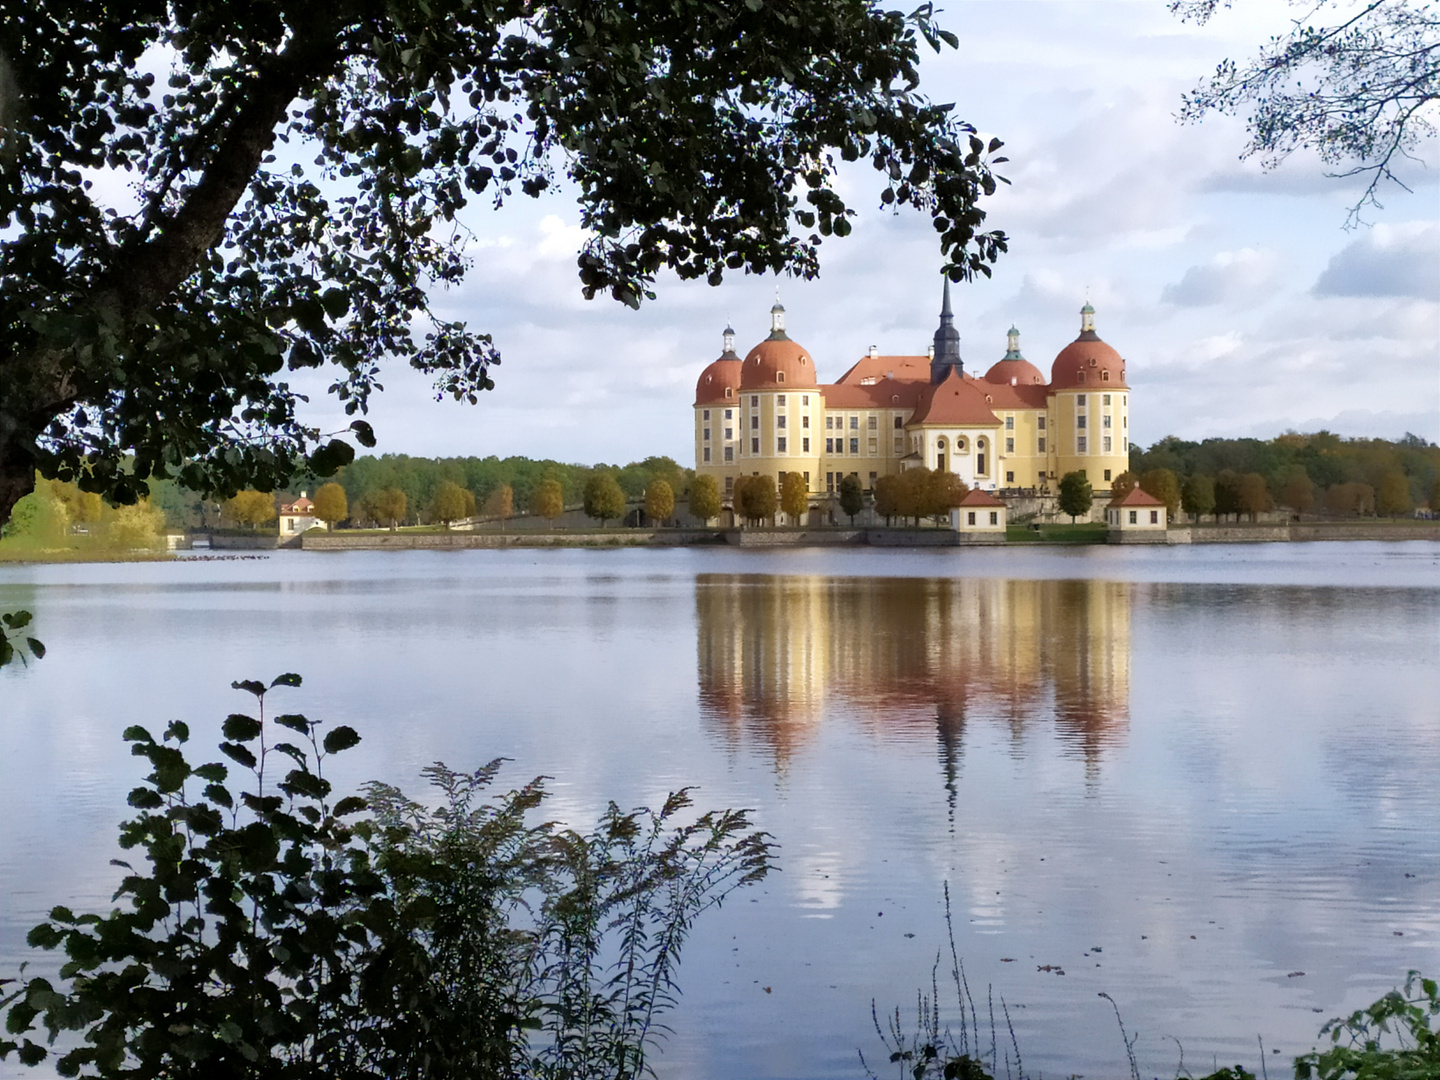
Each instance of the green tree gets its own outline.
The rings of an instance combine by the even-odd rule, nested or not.
[[[1118,498],[1127,494],[1140,484],[1139,478],[1134,472],[1127,470],[1122,472],[1112,481],[1111,488],[1112,498]]]
[[[445,480],[437,487],[431,503],[431,518],[443,523],[447,531],[453,521],[473,516],[475,512],[475,499],[473,494],[452,481]]]
[[[1422,2],[1371,2],[1353,7],[1317,0],[1286,34],[1271,38],[1253,59],[1239,64],[1226,59],[1210,80],[1185,96],[1180,119],[1194,121],[1213,111],[1232,115],[1247,111],[1248,142],[1243,156],[1258,155],[1271,168],[1299,148],[1314,150],[1325,164],[1338,168],[1340,177],[1365,176],[1369,179],[1361,199],[1351,209],[1349,223],[1354,224],[1367,204],[1378,209],[1377,191],[1385,180],[1405,187],[1392,168],[1434,133],[1435,102],[1440,101],[1440,25],[1431,6]],[[1171,0],[1171,10],[1204,23],[1222,0]],[[1317,25],[1326,8],[1338,9],[1331,25]]]
[[[712,475],[697,475],[691,484],[688,499],[689,512],[704,524],[719,516],[723,508],[718,483]]]
[[[675,509],[675,498],[674,491],[670,484],[662,479],[656,479],[650,483],[645,492],[645,513],[650,520],[665,523],[673,517]]]
[[[563,490],[559,481],[552,479],[544,479],[539,485],[532,503],[532,512],[550,522],[552,529],[555,520],[563,514],[565,509]]]
[[[405,518],[408,508],[408,499],[405,492],[395,487],[388,487],[372,493],[368,496],[370,511],[377,523],[385,525],[393,532]]]
[[[792,471],[783,474],[780,491],[780,508],[787,516],[792,525],[803,525],[809,506],[809,494],[808,485],[801,473]]]
[[[1281,505],[1289,508],[1297,514],[1304,514],[1313,508],[1315,501],[1315,491],[1313,482],[1303,467],[1296,464],[1287,471],[1278,491],[1277,502]]]
[[[1432,513],[1440,512],[1440,478],[1437,478],[1431,485],[1429,490],[1428,501],[1429,508]]]
[[[1385,473],[1375,490],[1375,506],[1377,515],[1383,517],[1397,517],[1409,515],[1413,508],[1409,482],[1406,476],[1398,470],[1390,470]]]
[[[503,531],[507,520],[514,515],[514,491],[510,485],[502,482],[493,489],[485,502],[483,512],[485,516],[499,520]]]
[[[277,518],[277,511],[273,494],[252,490],[239,491],[224,503],[223,510],[227,518],[239,525],[256,528]]]
[[[313,502],[315,516],[332,528],[338,522],[348,517],[349,509],[345,489],[339,483],[331,482],[323,485],[316,491]]]
[[[1231,514],[1238,514],[1242,512],[1239,474],[1231,469],[1222,469],[1215,477],[1214,491],[1215,495],[1214,511],[1218,520]]]
[[[1065,474],[1061,479],[1058,488],[1058,501],[1059,509],[1070,516],[1074,525],[1077,516],[1088,515],[1093,502],[1093,492],[1090,482],[1082,472],[1074,471]]]
[[[597,472],[586,483],[583,499],[583,508],[586,515],[600,521],[603,529],[609,519],[624,517],[626,503],[625,496],[614,475],[607,471]]]
[[[769,476],[742,476],[737,478],[732,494],[733,504],[737,514],[744,518],[747,522],[760,523],[773,518],[778,506],[777,493],[774,479]]]
[[[1238,477],[1237,512],[1249,514],[1251,522],[1256,521],[1258,514],[1273,509],[1273,502],[1264,477],[1257,473],[1246,473]]]
[[[547,795],[540,778],[503,796],[489,794],[503,758],[468,774],[438,765],[426,770],[439,798],[418,804],[388,785],[370,784],[363,797],[334,798],[324,766],[361,740],[356,731],[269,708],[276,691],[302,683],[295,674],[236,684],[256,705],[223,721],[222,761],[191,764],[186,723],[173,720],[159,739],[137,725],[123,735],[152,771],[127,799],[139,815],[121,824],[120,845],[144,856],[125,867],[110,911],[86,916],[58,906],[28,937],[33,946],[66,954],[58,983],[36,976],[4,996],[0,1059],[32,1066],[47,1062],[53,1052],[29,1037],[39,1022],[49,1033],[74,1032],[52,1064],[58,1074],[105,1077],[506,1077],[602,1076],[639,1080],[665,1010],[674,1002],[680,950],[695,920],[734,890],[765,878],[772,845],[740,812],[691,813],[688,793],[674,792],[658,811],[610,809],[585,833],[537,821]]]
[[[981,232],[999,146],[919,94],[920,47],[958,44],[924,5],[907,17],[861,2],[679,6],[657,0],[597,0],[581,7],[513,1],[434,0],[420,9],[347,0],[267,8],[254,22],[216,1],[120,9],[65,0],[33,0],[25,18],[0,21],[0,50],[24,107],[7,133],[10,177],[0,194],[0,318],[8,332],[0,373],[0,520],[41,470],[125,503],[146,493],[150,478],[177,477],[193,489],[225,497],[246,486],[279,489],[304,467],[327,476],[354,456],[349,443],[325,439],[298,416],[294,369],[328,366],[346,414],[363,416],[387,359],[433,375],[438,394],[472,403],[491,386],[497,351],[488,336],[431,308],[429,285],[463,278],[465,230],[447,225],[466,208],[543,194],[562,160],[590,238],[578,260],[582,292],[639,304],[663,271],[716,284],[728,272],[816,274],[822,238],[849,234],[853,212],[837,176],[845,161],[867,160],[878,170],[881,203],[928,215],[954,281],[984,272],[1006,247],[1003,233]],[[100,166],[127,176],[138,210],[111,215],[75,177]],[[154,56],[168,68],[164,94],[154,92]],[[374,446],[369,425],[356,418],[353,438]]]
[[[922,505],[918,509],[938,522],[948,520],[952,508],[958,506],[970,488],[955,474],[939,469],[916,474],[924,477],[921,492]]]
[[[888,474],[878,478],[874,487],[874,507],[877,514],[885,518],[887,526],[891,525],[893,517],[901,516],[904,499],[903,486],[904,488],[903,474]]]
[[[1363,516],[1375,513],[1375,492],[1371,486],[1362,482],[1352,481],[1329,486],[1325,492],[1325,506],[1329,513],[1341,516]]]
[[[1201,474],[1188,476],[1182,488],[1182,508],[1197,523],[1204,515],[1214,512],[1216,503],[1214,478]]]
[[[1150,470],[1141,475],[1137,485],[1144,491],[1165,504],[1168,520],[1173,520],[1181,505],[1181,489],[1177,476],[1169,469],[1160,468]]]
[[[850,523],[853,528],[855,516],[864,509],[864,491],[858,475],[852,473],[843,477],[839,486],[839,503],[841,511],[850,518]]]

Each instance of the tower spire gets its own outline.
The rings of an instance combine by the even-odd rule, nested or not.
[[[954,319],[950,293],[950,282],[947,275],[944,279],[942,307],[938,327],[934,335],[931,359],[931,382],[937,384],[945,379],[952,369],[963,376],[963,364],[959,348],[959,335],[954,326]]]
[[[1086,301],[1080,312],[1082,317],[1081,324],[1081,332],[1082,336],[1088,334],[1095,337],[1094,318],[1094,309],[1087,297]]]

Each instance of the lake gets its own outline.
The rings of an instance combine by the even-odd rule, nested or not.
[[[197,747],[214,746],[222,717],[247,705],[229,682],[299,671],[306,682],[283,707],[357,727],[365,740],[327,772],[342,790],[375,777],[421,794],[420,769],[436,759],[466,769],[505,755],[509,781],[554,776],[552,815],[583,825],[607,804],[658,804],[671,789],[693,784],[702,807],[748,806],[779,843],[779,872],[703,917],[685,951],[674,1034],[654,1062],[660,1077],[863,1077],[857,1050],[883,1062],[870,1010],[913,1009],[946,937],[943,890],[949,882],[957,947],[984,1015],[986,986],[1007,1007],[1030,1074],[1124,1076],[1125,1050],[1105,991],[1119,1006],[1145,1075],[1175,1076],[1180,1044],[1190,1070],[1258,1059],[1257,1035],[1280,1076],[1328,1018],[1372,1001],[1415,968],[1440,975],[1440,544],[1415,542],[1195,546],[1165,549],[488,551],[330,554],[282,552],[261,559],[0,568],[0,610],[29,606],[50,656],[0,674],[0,974],[28,957],[23,934],[54,904],[106,909],[119,872],[108,864],[127,792],[143,773],[119,737],[125,726],[186,719]]]

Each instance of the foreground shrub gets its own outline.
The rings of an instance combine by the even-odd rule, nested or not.
[[[77,915],[60,906],[27,938],[33,947],[65,951],[58,984],[36,977],[10,989],[0,1057],[35,1066],[53,1056],[61,1076],[160,1078],[423,1077],[633,1077],[640,1074],[678,992],[673,978],[686,934],[697,915],[768,872],[771,844],[739,811],[688,816],[689,795],[679,791],[658,811],[608,809],[595,829],[584,833],[529,820],[547,795],[540,779],[501,796],[487,796],[501,762],[465,775],[438,765],[427,771],[442,800],[433,811],[384,784],[333,803],[323,762],[360,742],[353,728],[322,726],[299,715],[265,716],[267,694],[301,681],[287,674],[270,683],[236,683],[257,700],[257,716],[230,715],[219,750],[231,761],[191,765],[184,754],[189,728],[174,721],[159,740],[138,726],[124,732],[134,754],[148,760],[152,771],[128,798],[140,814],[121,826],[121,847],[143,854],[144,865],[127,864],[110,913]],[[229,777],[236,764],[247,790],[237,791]],[[45,1046],[30,1037],[38,1023],[46,1031]]]

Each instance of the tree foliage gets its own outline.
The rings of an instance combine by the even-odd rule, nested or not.
[[[252,528],[257,528],[277,518],[277,511],[274,497],[271,493],[252,490],[242,490],[223,503],[223,512],[226,518],[239,525]]]
[[[1173,521],[1181,503],[1181,490],[1179,480],[1171,470],[1163,468],[1149,470],[1138,478],[1138,487],[1166,505],[1167,519]]]
[[[792,525],[802,525],[809,508],[809,486],[801,472],[792,472],[783,473],[779,494],[780,508],[788,517]]]
[[[767,476],[742,476],[735,478],[732,494],[732,504],[736,515],[748,523],[761,523],[773,518],[778,506],[777,492],[774,478]]]
[[[361,740],[351,727],[327,727],[296,714],[267,715],[267,700],[278,688],[300,686],[298,675],[283,675],[271,683],[235,683],[255,698],[255,715],[233,713],[223,724],[222,761],[190,764],[187,724],[174,720],[159,739],[137,725],[124,737],[152,769],[128,799],[139,815],[121,825],[120,846],[132,855],[109,914],[77,914],[58,906],[27,938],[32,946],[66,953],[58,982],[30,977],[1,1000],[10,1039],[0,1038],[0,1058],[37,1066],[53,1052],[30,1036],[41,1026],[51,1047],[64,1034],[55,1067],[61,1075],[187,1078],[469,1078],[638,1077],[678,991],[674,976],[686,935],[699,915],[768,872],[771,844],[740,812],[692,813],[688,792],[673,793],[658,811],[607,809],[594,829],[582,832],[531,822],[547,796],[541,779],[498,797],[489,794],[500,760],[467,775],[437,765],[427,771],[439,798],[421,805],[387,785],[371,784],[364,797],[333,798],[324,763]]]
[[[1064,474],[1058,485],[1058,503],[1060,510],[1070,516],[1073,524],[1077,517],[1089,514],[1093,501],[1093,492],[1090,482],[1082,472],[1076,471]]]
[[[405,520],[409,503],[404,491],[392,487],[366,493],[359,502],[364,517],[375,524],[385,526],[394,531],[398,525]]]
[[[691,484],[688,499],[689,512],[703,523],[719,516],[723,508],[718,482],[712,475],[697,475]]]
[[[655,480],[645,492],[645,512],[647,517],[653,521],[662,523],[668,521],[675,515],[675,494],[670,484],[663,480]]]
[[[626,500],[625,495],[614,475],[608,472],[595,472],[586,483],[583,498],[583,507],[586,515],[600,521],[603,528],[608,520],[621,518],[625,515]]]
[[[498,518],[502,523],[514,515],[514,491],[509,484],[501,483],[490,494],[486,500],[483,509],[484,515],[493,518]]]
[[[443,481],[438,487],[431,503],[430,514],[432,520],[442,522],[447,529],[453,521],[473,516],[476,510],[476,504],[474,494],[451,481]]]
[[[704,0],[532,4],[525,0],[435,0],[418,8],[348,0],[234,11],[214,2],[125,8],[36,0],[0,26],[0,49],[25,108],[14,114],[0,199],[0,318],[7,336],[0,386],[0,518],[29,487],[35,467],[124,504],[145,494],[152,477],[177,477],[193,489],[226,497],[243,487],[281,488],[301,469],[328,476],[354,456],[353,446],[304,422],[288,371],[323,368],[360,444],[375,445],[365,415],[385,357],[433,375],[437,395],[474,403],[500,357],[488,335],[432,309],[430,292],[463,278],[468,231],[456,219],[477,198],[493,207],[567,183],[589,238],[577,261],[582,292],[639,304],[663,270],[717,284],[727,272],[816,274],[823,239],[848,234],[853,213],[837,177],[845,162],[867,162],[879,172],[880,203],[928,215],[952,279],[988,273],[1006,238],[983,227],[999,146],[919,93],[920,47],[959,43],[935,24],[930,4],[905,17],[860,0],[719,4]],[[89,176],[122,172],[135,195],[135,208],[102,206]]]
[[[330,482],[323,485],[317,490],[313,499],[314,516],[331,526],[347,518],[349,513],[348,501],[344,488],[338,483]]]
[[[951,508],[958,505],[970,488],[955,473],[918,467],[877,479],[874,492],[876,513],[886,518],[887,524],[895,517],[914,520],[917,526],[922,518],[929,517],[938,520],[948,517]]]
[[[848,474],[841,478],[838,490],[839,503],[841,511],[849,517],[852,527],[856,516],[864,509],[864,490],[858,476],[854,474]]]
[[[1212,78],[1185,96],[1180,118],[1195,121],[1214,111],[1232,115],[1248,111],[1246,156],[1259,155],[1267,168],[1273,168],[1298,148],[1312,149],[1342,177],[1368,177],[1363,196],[1351,209],[1348,224],[1356,224],[1367,205],[1379,208],[1378,193],[1386,180],[1405,188],[1395,170],[1424,141],[1433,136],[1440,93],[1440,12],[1421,0],[1372,0],[1356,5],[1341,5],[1332,0],[1291,0],[1305,9],[1286,34],[1271,39],[1248,62],[1223,61]],[[1213,15],[1221,0],[1171,0],[1171,10],[1204,23]]]
[[[557,480],[547,479],[540,483],[533,498],[531,508],[533,513],[552,522],[564,513],[565,505],[562,487]]]
[[[1123,497],[1140,484],[1139,477],[1127,469],[1116,476],[1111,485],[1112,498]]]
[[[1214,512],[1216,503],[1215,483],[1213,477],[1198,474],[1185,478],[1182,489],[1182,507],[1191,518],[1197,521],[1207,514]]]

